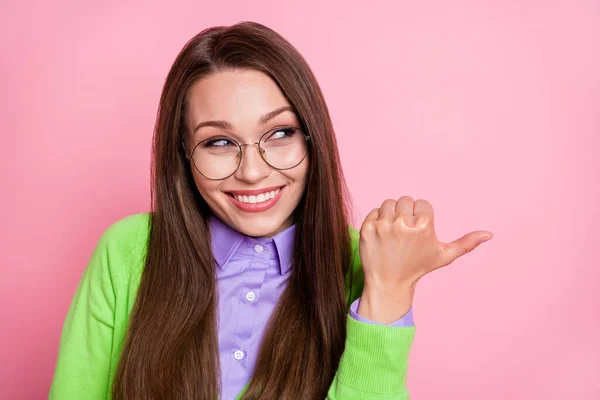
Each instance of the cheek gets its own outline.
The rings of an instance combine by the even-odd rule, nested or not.
[[[298,179],[304,186],[306,183],[308,178],[309,164],[308,154],[306,158],[299,166],[300,168],[298,172]]]
[[[194,183],[197,189],[207,203],[211,203],[213,198],[216,196],[219,185],[219,181],[214,181],[207,179],[201,175],[198,171],[193,170],[193,175]]]
[[[308,175],[308,162],[305,161],[292,170],[289,171],[291,172],[288,176],[289,179],[293,181],[297,187],[297,197],[301,197],[304,192],[307,183]]]

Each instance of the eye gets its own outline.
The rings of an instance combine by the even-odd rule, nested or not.
[[[210,139],[206,141],[203,143],[203,147],[207,148],[211,147],[215,148],[219,148],[231,146],[235,146],[235,145],[230,139],[224,138],[213,138],[215,139]]]
[[[297,128],[293,127],[287,127],[283,128],[278,128],[270,133],[265,140],[265,142],[266,142],[274,140],[286,139],[291,137],[297,132]]]

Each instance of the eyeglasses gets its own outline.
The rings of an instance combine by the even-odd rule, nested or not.
[[[186,158],[192,161],[198,172],[208,179],[215,180],[225,179],[234,174],[241,164],[243,155],[242,148],[251,145],[258,145],[259,153],[264,161],[273,168],[279,170],[287,170],[295,167],[303,161],[307,154],[310,137],[298,128],[291,126],[273,128],[262,135],[259,141],[255,143],[241,144],[230,138],[222,136],[215,137],[204,140],[195,145],[190,155],[186,153]]]

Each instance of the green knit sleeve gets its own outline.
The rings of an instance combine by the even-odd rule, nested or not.
[[[348,317],[347,322],[347,335],[345,347],[336,375],[328,392],[327,400],[356,400],[360,399],[383,400],[405,400],[410,398],[406,386],[406,379],[409,354],[415,332],[415,327],[395,327],[383,325],[364,323]],[[349,270],[346,283],[348,303],[349,305],[361,295],[364,282],[364,278],[358,248],[359,233],[351,227],[352,247],[352,266]]]
[[[69,308],[63,327],[55,370],[48,399],[65,400],[104,400],[109,398],[109,375],[113,338],[115,297],[109,263],[108,241],[111,231],[109,228],[104,234],[97,245],[79,283]]]

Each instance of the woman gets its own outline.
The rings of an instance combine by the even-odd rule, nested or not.
[[[345,186],[330,116],[316,80],[302,56],[281,36],[261,24],[246,22],[227,27],[211,27],[187,42],[168,73],[160,102],[153,144],[152,212],[133,215],[113,224],[102,236],[77,290],[65,321],[50,399],[340,399],[408,399],[405,385],[408,356],[414,333],[411,309],[415,286],[420,277],[470,251],[492,233],[476,231],[450,244],[438,243],[433,227],[433,210],[428,202],[407,197],[387,201],[367,215],[359,233],[349,226]]]

